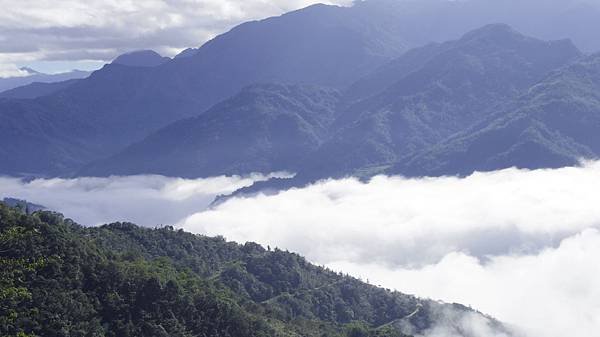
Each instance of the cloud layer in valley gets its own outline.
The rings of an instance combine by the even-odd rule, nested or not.
[[[146,226],[173,224],[196,233],[222,236],[239,242],[252,241],[301,253],[313,262],[360,277],[374,284],[425,297],[466,304],[525,330],[529,336],[588,336],[590,331],[600,331],[600,263],[600,209],[597,204],[600,187],[600,162],[588,162],[581,167],[532,171],[512,169],[477,174],[464,178],[453,177],[410,179],[399,177],[376,177],[366,183],[353,179],[330,180],[276,194],[230,199],[211,208],[206,208],[216,195],[225,194],[265,177],[256,175],[247,177],[221,177],[193,180],[155,176],[35,180],[27,182],[13,178],[0,178],[0,197],[9,196],[27,199],[59,211],[87,225],[123,220],[133,221]],[[476,317],[464,317],[465,326],[486,337],[487,324]],[[430,337],[449,335],[443,326],[430,331]]]
[[[92,60],[109,61],[121,53],[139,49],[153,49],[167,56],[171,56],[188,47],[197,47],[216,35],[224,32],[235,25],[249,20],[260,19],[310,5],[319,1],[305,0],[262,1],[258,0],[169,0],[121,1],[91,0],[87,1],[75,0],[52,1],[46,0],[0,0],[0,64],[0,77],[15,75],[15,63],[20,64],[43,60],[48,61],[70,61]],[[344,5],[350,4],[350,0],[331,0],[324,3]]]
[[[85,225],[97,225],[117,221],[129,221],[145,226],[167,225],[175,223],[192,213],[205,209],[218,195],[227,194],[268,177],[256,174],[243,177],[218,177],[192,180],[157,176],[141,176],[98,178],[58,179],[40,179],[25,181],[16,178],[0,177],[0,200],[5,197],[19,198],[42,205],[52,210],[58,211]],[[279,177],[286,174],[274,174]]]
[[[596,286],[600,280],[600,209],[597,204],[600,187],[600,162],[590,162],[582,167],[531,171],[512,169],[487,173],[478,173],[466,178],[445,177],[441,178],[409,179],[398,177],[377,177],[366,183],[351,179],[324,181],[305,188],[286,191],[276,195],[232,199],[214,208],[193,215],[181,222],[180,226],[193,232],[214,235],[218,234],[239,242],[253,241],[302,253],[312,261],[368,279],[372,283],[427,297],[464,303],[525,329],[532,336],[557,337],[567,335],[583,336],[600,329],[600,292]]]

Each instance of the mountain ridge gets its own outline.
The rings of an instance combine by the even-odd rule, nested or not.
[[[401,173],[411,175],[434,174],[467,174],[476,171],[513,167],[536,169],[578,165],[581,159],[597,158],[600,154],[600,139],[594,136],[596,128],[600,125],[600,99],[596,92],[600,85],[599,79],[600,67],[600,54],[595,54],[555,72],[529,90],[515,102],[503,116],[491,121],[488,125],[475,132],[458,134],[444,143],[395,166],[389,173]],[[496,151],[482,151],[476,149],[483,144],[495,144]]]
[[[326,89],[313,90],[308,87],[269,85],[276,90],[271,93],[279,97],[277,104],[259,91],[243,90],[241,95],[256,95],[244,101],[239,99],[239,95],[218,105],[197,117],[184,120],[161,130],[117,155],[87,166],[79,175],[123,175],[148,173],[192,177],[204,177],[221,174],[244,174],[250,172],[284,171],[298,172],[298,179],[310,180],[349,174],[373,166],[389,165],[408,154],[422,150],[488,117],[496,106],[510,100],[555,69],[580,57],[581,53],[570,41],[544,41],[524,36],[503,23],[487,26],[466,34],[461,39],[414,49],[385,66],[386,73],[376,72],[368,78],[369,84],[380,75],[384,80],[374,82],[392,83],[375,95],[355,101],[352,95],[356,87],[352,85],[347,92],[323,102],[319,98]],[[285,135],[275,140],[267,140],[273,134],[258,123],[248,119],[249,113],[258,118],[269,110],[282,115],[290,111],[284,103],[315,94],[314,102],[301,108],[303,116],[330,115],[328,122],[320,126],[309,122],[315,129],[309,133],[315,136],[291,137],[299,131],[308,129],[297,124],[292,127],[278,126]],[[287,163],[272,157],[271,145],[260,145],[260,141],[267,144],[278,144],[282,153],[286,152],[297,159]],[[215,150],[231,155],[226,167],[218,164],[223,156]],[[214,135],[209,147],[203,138],[210,134]],[[231,129],[238,123],[244,126],[232,134]],[[198,121],[213,118],[213,124],[203,124]],[[389,81],[388,73],[394,73],[394,81]],[[242,142],[235,141],[245,137],[252,137]],[[249,158],[246,153],[261,154]],[[191,158],[198,158],[194,165]]]
[[[11,302],[11,313],[0,312],[0,333],[12,335],[22,334],[43,335],[86,333],[92,332],[99,336],[266,336],[397,337],[423,333],[443,322],[459,337],[477,337],[477,330],[462,324],[462,320],[473,316],[484,321],[490,330],[507,335],[513,334],[498,321],[458,304],[445,304],[379,288],[311,264],[298,255],[277,249],[266,249],[254,243],[241,245],[216,238],[195,235],[169,227],[144,229],[129,223],[114,223],[98,227],[83,227],[57,213],[40,211],[29,215],[0,203],[0,250],[1,276],[0,305]]]

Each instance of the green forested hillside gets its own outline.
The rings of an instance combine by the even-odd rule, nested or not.
[[[85,228],[53,212],[36,212],[32,216],[0,203],[0,336],[9,336],[340,336],[406,336],[400,331],[420,333],[442,320],[446,323],[450,318],[441,314],[450,309],[460,313],[469,310],[459,305],[445,305],[378,288],[349,277],[312,265],[298,255],[276,249],[271,250],[252,243],[240,245],[217,238],[198,236],[168,227],[156,229],[144,229],[128,223],[117,223],[97,228]],[[500,330],[501,325],[490,320]]]

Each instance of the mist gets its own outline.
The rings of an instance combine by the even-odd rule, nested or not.
[[[211,209],[192,215],[177,225],[189,231],[211,235],[221,235],[238,242],[252,241],[301,253],[313,262],[360,277],[370,283],[429,298],[466,304],[523,330],[529,336],[583,336],[600,329],[600,292],[597,285],[600,280],[600,209],[597,204],[600,187],[600,162],[588,162],[580,167],[535,171],[513,169],[477,174],[464,178],[451,177],[412,179],[379,176],[365,183],[354,179],[326,180],[301,189],[294,189],[277,194],[232,199]],[[430,335],[447,333],[442,327]]]
[[[92,226],[119,221],[130,221],[142,226],[151,227],[176,223],[190,214],[204,209],[219,195],[228,194],[238,189],[273,176],[286,176],[285,173],[268,175],[254,174],[242,177],[238,176],[228,177],[224,176],[204,179],[187,179],[158,176],[138,176],[99,178],[56,179],[37,179],[29,181],[8,177],[0,177],[0,200],[5,197],[12,197],[26,200],[62,213],[83,225]]]
[[[522,330],[529,336],[561,337],[566,335],[583,336],[600,329],[600,263],[600,209],[597,204],[600,187],[600,162],[588,162],[579,167],[539,170],[510,169],[485,173],[477,173],[465,178],[451,177],[410,179],[399,177],[378,176],[365,183],[353,178],[320,181],[304,188],[297,188],[275,194],[233,198],[211,207],[214,198],[274,175],[250,175],[242,177],[219,177],[191,180],[158,176],[64,179],[40,179],[29,181],[6,177],[0,179],[0,197],[22,198],[60,212],[85,225],[96,225],[115,221],[130,221],[144,226],[171,225],[199,234],[220,235],[240,243],[251,241],[296,252],[307,257],[311,262],[353,275],[373,284],[426,298],[465,304]],[[461,326],[477,336],[494,337],[488,323],[480,316],[460,317]],[[438,326],[428,332],[427,337],[453,336],[446,326]]]

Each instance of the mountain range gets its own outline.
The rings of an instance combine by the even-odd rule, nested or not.
[[[487,121],[457,134],[429,149],[410,157],[394,166],[389,172],[414,175],[468,174],[474,171],[487,171],[500,168],[516,167],[533,169],[562,167],[576,165],[583,159],[594,159],[600,157],[600,137],[597,132],[600,127],[600,55],[596,54],[556,71],[529,89],[509,104],[501,109]]]
[[[430,0],[421,2],[372,0],[345,7],[316,5],[281,16],[245,23],[197,48],[190,49],[171,59],[146,50],[122,55],[87,78],[14,92],[0,99],[0,155],[0,174],[19,176],[59,176],[153,174],[193,177],[284,170],[297,173],[297,182],[349,175],[367,177],[384,172],[411,176],[457,174],[515,166],[531,168],[576,165],[581,158],[593,158],[599,154],[593,132],[596,108],[595,56],[584,53],[570,39],[544,40],[528,36],[505,24],[490,24],[468,31],[475,23],[501,17],[517,26],[525,26],[521,15],[505,16],[501,5],[482,6],[484,0],[457,2]],[[595,7],[573,2],[568,7],[552,6],[535,18],[583,11],[595,13]],[[524,30],[543,35],[560,35],[533,23]],[[566,32],[588,50],[583,31]],[[449,23],[437,23],[439,10],[447,10]],[[481,13],[474,22],[463,19]],[[525,12],[534,10],[527,5],[520,5]]]
[[[536,87],[543,92],[548,87],[540,84],[544,81],[563,81],[551,73],[574,62],[585,63],[589,60],[568,40],[544,41],[524,36],[505,24],[492,24],[468,33],[457,40],[413,49],[339,92],[303,85],[255,85],[198,116],[180,121],[160,130],[116,155],[86,166],[79,174],[97,176],[148,173],[191,177],[285,170],[298,173],[298,179],[309,181],[333,176],[377,174],[395,165],[394,173],[421,175],[431,172],[399,169],[409,155],[416,157],[439,144],[447,144],[448,138],[464,132],[469,135],[480,129],[496,116],[506,116],[505,110],[523,103],[522,94]],[[480,168],[464,162],[463,167],[436,172],[441,175],[471,172]],[[502,168],[519,162],[510,158],[504,165],[491,165],[487,169]],[[552,159],[539,158],[538,166],[551,165]],[[572,81],[581,81],[585,78],[571,77]],[[572,157],[584,152],[571,152]]]
[[[0,78],[0,97],[14,97],[10,94],[5,94],[5,92],[33,84],[40,85],[85,78],[89,76],[90,72],[78,70],[55,74],[48,74],[42,73],[27,67],[19,69],[26,74],[24,76],[14,77]],[[26,96],[22,98],[30,98],[30,96]]]

